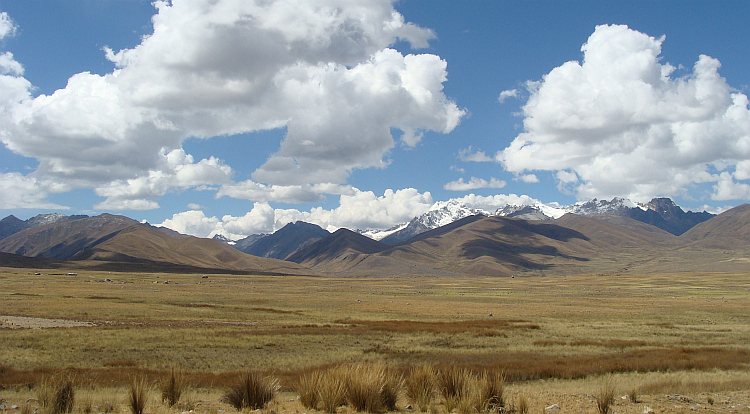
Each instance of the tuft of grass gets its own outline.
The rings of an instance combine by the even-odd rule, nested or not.
[[[131,382],[126,401],[131,414],[143,414],[147,402],[148,384],[144,376],[138,378],[134,378]]]
[[[328,413],[335,413],[338,407],[345,405],[346,401],[346,394],[347,388],[346,383],[348,375],[346,367],[340,366],[335,368],[332,368],[321,374],[320,380],[318,386],[318,396],[321,409]]]
[[[518,396],[518,403],[516,408],[518,413],[519,414],[528,414],[529,408],[528,398],[523,394]]]
[[[600,414],[608,414],[610,410],[611,405],[613,404],[615,395],[616,389],[615,385],[611,378],[604,379],[596,393],[594,394],[597,405],[597,409]]]
[[[300,396],[300,402],[305,408],[312,409],[317,409],[320,402],[321,402],[320,393],[320,387],[324,378],[323,371],[315,370],[301,375],[296,382],[295,389]]]
[[[183,377],[180,373],[176,373],[173,367],[171,371],[170,376],[160,384],[162,402],[167,404],[170,407],[175,406],[179,401],[184,388],[184,382]]]
[[[54,414],[71,413],[74,407],[75,392],[73,384],[71,380],[67,380],[59,382],[55,388],[55,389],[51,407],[51,412]]]
[[[44,408],[52,407],[53,395],[53,388],[49,379],[44,379],[37,384],[35,388],[35,392],[37,400],[40,406]]]
[[[408,373],[405,380],[406,395],[411,402],[416,405],[419,411],[426,412],[434,401],[435,391],[436,371],[432,366],[422,365],[424,366],[413,367]]]
[[[21,406],[20,409],[20,414],[32,414],[34,411],[30,403],[28,402],[27,402]]]
[[[504,384],[505,380],[503,374],[496,372],[484,372],[478,379],[478,387],[479,399],[481,411],[502,411],[505,405],[504,394]]]
[[[385,377],[385,369],[382,365],[364,364],[357,364],[349,368],[349,374],[347,379],[346,396],[346,400],[355,410],[363,412],[378,413],[385,411],[385,409],[382,398],[382,393]]]
[[[635,385],[631,387],[629,392],[628,393],[628,398],[631,403],[638,403],[638,398],[639,394],[638,389]]]
[[[468,384],[471,379],[471,373],[466,369],[452,366],[447,368],[440,370],[437,376],[437,383],[439,391],[444,400],[446,411],[450,412],[454,410],[462,398],[468,391]]]
[[[397,403],[402,391],[404,387],[404,379],[402,375],[394,370],[386,369],[384,373],[385,377],[382,384],[381,397],[382,404],[386,411],[397,411]]]
[[[264,378],[253,372],[247,372],[236,382],[222,398],[223,401],[231,405],[239,411],[245,408],[256,410],[264,408],[276,395],[280,389],[279,380],[269,377]]]

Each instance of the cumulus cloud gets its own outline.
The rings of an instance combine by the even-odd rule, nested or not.
[[[68,209],[68,207],[53,203],[45,200],[50,192],[59,192],[67,190],[67,188],[60,188],[52,183],[41,182],[33,177],[23,175],[19,173],[4,173],[0,175],[0,204],[0,209],[15,209],[24,208],[47,209]]]
[[[107,197],[102,206],[114,207],[138,204],[142,209],[155,206],[142,197],[157,197],[172,188],[183,188],[188,183],[209,183],[223,187],[225,196],[258,194],[258,200],[275,200],[282,196],[268,196],[267,188],[312,185],[326,183],[343,184],[354,169],[386,166],[383,156],[394,146],[391,128],[403,130],[402,142],[410,147],[419,143],[424,131],[451,132],[466,113],[442,93],[447,76],[447,62],[432,54],[403,54],[387,47],[402,39],[416,48],[427,46],[434,32],[407,22],[393,7],[393,0],[342,2],[337,0],[244,2],[231,0],[161,1],[154,2],[153,32],[133,48],[116,51],[105,47],[105,55],[117,68],[104,76],[85,72],[71,76],[65,88],[48,95],[32,96],[33,86],[22,77],[22,68],[9,53],[0,56],[0,125],[2,142],[13,152],[39,160],[35,177],[60,180],[79,188],[95,188],[100,195]],[[182,151],[182,141],[189,137],[206,138],[286,127],[286,134],[277,151],[252,174],[252,181],[227,185],[225,172],[214,159],[187,164],[182,172],[163,169],[164,155]],[[15,27],[5,13],[0,18],[0,35],[9,35]],[[291,190],[288,201],[310,200]]]
[[[623,196],[642,202],[656,196],[684,195],[697,183],[716,182],[715,199],[748,198],[744,185],[736,180],[747,179],[743,163],[733,177],[730,173],[734,166],[750,158],[750,115],[747,96],[732,89],[718,73],[720,61],[701,54],[691,71],[681,76],[676,68],[661,59],[661,47],[666,37],[655,38],[622,26],[598,26],[581,49],[584,54],[582,62],[570,61],[554,69],[540,81],[526,83],[530,96],[523,108],[524,131],[494,157],[509,171],[518,174],[534,171],[553,171],[558,179],[559,189],[576,194],[581,199]]]
[[[478,149],[475,150],[471,145],[467,148],[459,150],[459,160],[466,162],[490,162],[494,160],[491,157],[487,156],[485,152]]]
[[[421,193],[412,188],[397,190],[386,190],[381,197],[372,192],[354,189],[348,194],[341,194],[338,207],[330,211],[316,206],[309,211],[302,211],[295,209],[273,209],[267,202],[256,202],[252,210],[243,216],[237,217],[226,215],[221,218],[213,217],[206,217],[202,211],[191,211],[175,214],[172,219],[166,220],[159,225],[184,233],[204,237],[211,237],[218,233],[235,240],[251,234],[270,233],[279,229],[290,222],[303,221],[316,224],[330,231],[343,227],[354,229],[385,228],[407,221],[428,211],[433,204],[430,192]]]
[[[184,189],[212,184],[229,182],[233,170],[215,157],[204,159],[196,163],[191,155],[186,153],[181,148],[166,153],[163,149],[160,154],[161,159],[156,169],[150,171],[145,175],[130,179],[110,181],[107,185],[95,188],[95,193],[108,199],[94,206],[98,209],[111,210],[145,210],[159,208],[158,202],[147,199],[160,197],[172,189]]]
[[[507,182],[492,177],[489,181],[476,177],[472,177],[467,183],[461,177],[458,180],[450,182],[444,185],[444,190],[455,191],[467,191],[485,188],[504,188]]]
[[[518,176],[517,175],[516,179],[526,183],[538,183],[539,181],[538,177],[534,174],[522,174]]]

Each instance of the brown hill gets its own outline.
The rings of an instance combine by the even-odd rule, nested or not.
[[[722,259],[709,252],[682,252],[680,238],[655,227],[626,217],[610,216],[581,216],[569,214],[553,221],[539,222],[503,217],[471,218],[425,233],[408,243],[371,254],[349,251],[345,254],[331,255],[317,257],[313,251],[309,251],[305,263],[317,270],[352,276],[444,275],[470,275],[499,276],[517,274],[556,275],[586,273],[681,271],[717,269],[716,262]],[[736,270],[742,267],[742,262],[723,262],[722,270]]]
[[[744,204],[723,212],[717,216],[697,225],[680,236],[680,240],[686,247],[695,248],[699,247],[713,249],[734,249],[746,246],[750,243],[750,204]]]
[[[27,229],[0,241],[0,251],[34,257],[43,257],[76,261],[80,266],[116,270],[120,268],[160,271],[206,271],[214,269],[244,272],[256,272],[286,274],[309,274],[310,270],[296,264],[279,260],[260,258],[240,252],[218,241],[170,233],[122,216],[103,214],[99,216],[68,221]]]
[[[273,259],[260,258],[240,252],[225,244],[215,240],[188,236],[174,237],[148,225],[138,223],[119,231],[100,243],[75,256],[74,260],[91,260],[113,262],[140,263],[159,263],[188,266],[205,269],[220,269],[292,274],[309,273],[309,269],[289,262]]]
[[[338,271],[349,267],[365,256],[386,250],[389,246],[347,229],[342,228],[290,256],[287,260],[310,267],[316,267],[330,271]]]
[[[103,214],[98,216],[66,221],[62,221],[37,227],[28,228],[12,235],[0,241],[0,251],[33,257],[43,257],[67,260],[100,243],[118,231],[138,223],[138,222],[127,217],[108,214]]]

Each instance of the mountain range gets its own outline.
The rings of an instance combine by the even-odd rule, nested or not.
[[[0,266],[37,267],[81,267],[94,269],[294,274],[373,277],[384,276],[468,275],[491,276],[524,275],[557,275],[583,273],[701,271],[747,271],[750,267],[750,205],[742,205],[716,216],[706,213],[685,212],[668,199],[655,199],[643,206],[621,199],[595,200],[566,207],[543,205],[507,206],[492,213],[453,202],[439,204],[427,213],[387,232],[367,232],[344,229],[331,233],[313,224],[301,222],[290,223],[275,233],[248,237],[245,242],[197,238],[135,221],[126,217],[107,214],[93,217],[58,218],[47,224],[28,226],[0,240]],[[19,220],[10,216],[1,222],[18,225]]]

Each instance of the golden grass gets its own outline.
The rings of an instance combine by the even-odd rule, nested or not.
[[[432,278],[344,279],[231,275],[147,274],[80,271],[77,276],[51,275],[42,270],[0,269],[0,297],[5,315],[90,322],[92,327],[31,329],[16,325],[0,330],[0,341],[4,346],[0,371],[0,386],[34,385],[45,377],[67,369],[78,374],[81,385],[125,386],[133,375],[145,375],[155,384],[175,367],[184,372],[186,384],[195,387],[228,387],[239,371],[276,372],[284,388],[291,389],[300,374],[312,368],[360,362],[384,362],[391,366],[431,365],[438,361],[480,372],[486,369],[505,373],[509,381],[549,378],[580,378],[612,372],[682,370],[741,369],[750,362],[750,277],[746,274],[709,273],[633,275],[626,274],[508,278]]]

